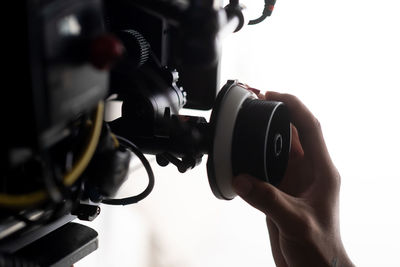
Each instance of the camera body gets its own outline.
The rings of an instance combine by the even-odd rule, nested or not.
[[[9,159],[8,165],[18,164],[18,154],[32,154],[34,150],[47,149],[65,137],[64,131],[67,125],[77,114],[88,111],[107,95],[109,72],[97,70],[90,62],[90,44],[94,39],[105,31],[101,8],[101,1],[69,1],[21,1],[11,4],[10,11],[16,15],[22,26],[16,30],[14,26],[5,27],[9,41],[3,44],[6,51],[13,51],[12,56],[6,58],[6,64],[9,68],[5,78],[15,87],[9,90],[4,90],[3,99],[9,99],[2,108],[3,114],[10,114],[6,116],[7,125],[10,130],[6,132],[8,142],[6,142],[7,150],[2,150],[4,157]]]
[[[162,166],[174,164],[182,173],[200,164],[204,155],[208,155],[207,170],[212,191],[217,198],[228,200],[236,197],[231,185],[233,176],[246,172],[277,186],[284,173],[290,148],[290,118],[283,103],[262,101],[243,84],[232,79],[219,91],[219,79],[221,40],[225,34],[240,30],[247,22],[241,5],[235,0],[224,8],[212,1],[112,0],[26,0],[13,3],[11,9],[24,26],[17,32],[9,26],[7,33],[11,40],[22,40],[18,42],[5,42],[5,51],[16,51],[6,64],[12,72],[5,78],[19,90],[4,90],[2,111],[5,116],[7,129],[1,153],[0,227],[0,258],[6,262],[18,261],[46,266],[61,260],[69,265],[97,248],[97,235],[92,230],[71,225],[73,219],[92,220],[100,213],[100,204],[121,205],[136,203],[149,195],[154,184],[154,176],[143,153],[156,155],[157,163]],[[132,151],[143,163],[149,175],[149,185],[140,195],[120,200],[112,198],[127,178]],[[49,257],[43,248],[53,240],[64,239],[78,235],[83,239],[57,249],[63,253]],[[104,122],[104,102],[122,101],[121,116],[112,121]],[[211,118],[181,115],[181,108],[212,110]],[[251,115],[260,118],[249,125]],[[262,16],[268,16],[265,10],[273,10],[267,4]],[[17,61],[22,68],[12,68]]]

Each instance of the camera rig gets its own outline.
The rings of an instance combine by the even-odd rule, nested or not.
[[[182,173],[198,165],[204,155],[208,154],[207,167],[211,188],[216,197],[229,200],[236,196],[230,184],[233,176],[245,172],[271,183],[277,185],[284,174],[289,153],[291,136],[289,115],[283,103],[261,101],[246,85],[234,80],[229,81],[219,91],[219,77],[221,40],[224,35],[238,31],[247,24],[258,24],[271,14],[276,0],[266,0],[261,17],[249,21],[245,15],[245,7],[233,0],[225,8],[212,0],[173,1],[156,0],[26,0],[11,4],[11,9],[24,26],[17,32],[10,26],[6,33],[12,41],[5,43],[5,51],[17,51],[6,63],[11,71],[4,84],[13,84],[14,89],[3,92],[6,131],[1,156],[0,221],[0,266],[16,266],[21,263],[30,266],[69,266],[97,248],[97,233],[90,228],[70,222],[76,218],[92,221],[100,212],[100,203],[112,205],[124,205],[136,203],[149,195],[154,185],[154,175],[144,154],[156,155],[157,163],[162,166],[174,164]],[[149,185],[140,195],[122,199],[113,199],[115,194],[126,179],[132,152],[141,160],[149,176]],[[111,121],[104,122],[104,102],[122,101],[121,117]],[[181,115],[182,107],[203,110],[212,110],[211,118]],[[53,242],[60,239],[71,241],[55,247]],[[46,248],[53,252],[46,254]],[[260,121],[251,120],[256,116]]]

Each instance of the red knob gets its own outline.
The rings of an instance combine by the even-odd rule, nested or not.
[[[125,50],[121,42],[114,36],[110,34],[103,34],[96,37],[91,43],[90,47],[89,60],[93,65],[95,67],[100,70],[109,70],[116,61],[121,58]]]

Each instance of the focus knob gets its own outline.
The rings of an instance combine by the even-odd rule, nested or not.
[[[229,80],[221,90],[216,100],[210,119],[211,142],[207,164],[207,169],[210,186],[214,194],[217,198],[229,200],[235,197],[236,193],[232,186],[233,177],[242,174],[249,174],[261,180],[276,186],[280,183],[284,175],[288,161],[291,142],[291,130],[289,112],[285,105],[280,102],[267,101],[258,99],[256,95],[246,87],[234,80]]]
[[[232,159],[233,175],[236,176],[243,173],[247,173],[264,181],[277,186],[283,178],[288,160],[291,141],[291,130],[288,110],[284,104],[280,102],[268,101],[257,99],[246,99],[243,104],[238,114],[233,136],[232,149]]]
[[[117,33],[118,38],[121,40],[126,50],[124,56],[123,60],[119,63],[118,68],[119,70],[126,71],[137,69],[146,63],[150,55],[150,45],[144,37],[138,32],[134,30],[124,30]]]

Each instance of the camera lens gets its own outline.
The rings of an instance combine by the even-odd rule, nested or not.
[[[288,161],[291,141],[291,131],[289,114],[285,105],[281,102],[267,101],[258,99],[256,95],[244,88],[236,81],[229,81],[219,93],[213,109],[210,121],[212,137],[212,141],[207,164],[208,177],[211,188],[215,196],[222,199],[232,199],[237,195],[232,187],[232,178],[240,174],[249,174],[261,180],[275,185],[279,184],[284,175]]]

